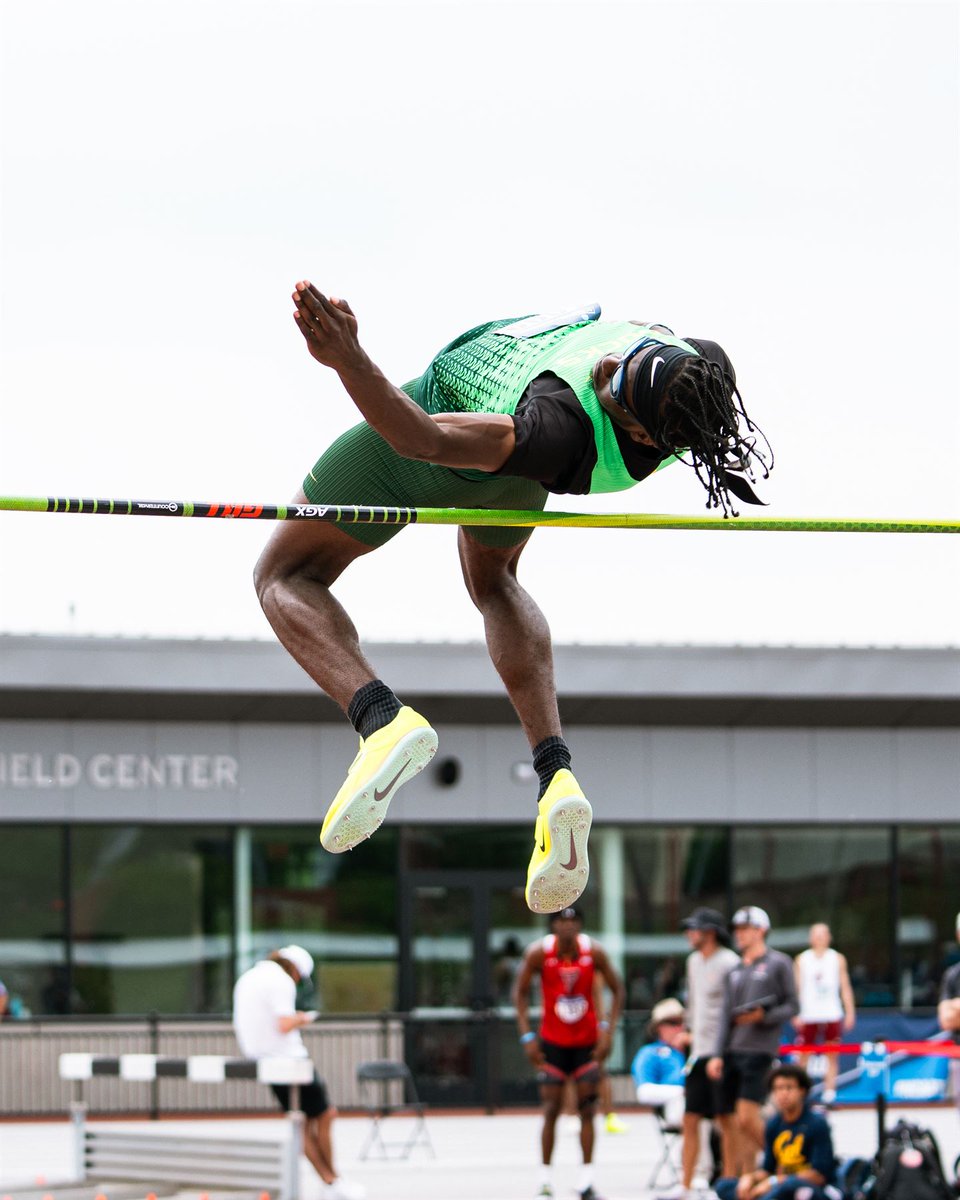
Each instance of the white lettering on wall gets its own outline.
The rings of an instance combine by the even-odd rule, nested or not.
[[[229,791],[238,788],[239,763],[232,755],[174,754],[153,756],[125,753],[116,754],[100,753],[92,755],[84,761],[75,755],[66,753],[49,754],[20,752],[0,752],[0,788],[29,789],[74,789],[84,780],[97,790],[166,790]]]

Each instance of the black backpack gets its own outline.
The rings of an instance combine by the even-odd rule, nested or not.
[[[867,1200],[957,1200],[957,1192],[948,1183],[943,1170],[938,1144],[932,1132],[901,1119],[892,1129],[883,1132],[879,1149],[870,1172],[855,1193]]]

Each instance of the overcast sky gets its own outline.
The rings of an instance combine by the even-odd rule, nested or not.
[[[336,378],[309,359],[291,318],[291,285],[304,275],[352,302],[368,352],[397,383],[421,373],[435,351],[463,329],[484,320],[599,301],[606,317],[663,321],[682,335],[719,339],[733,358],[747,407],[774,443],[778,466],[763,490],[771,515],[960,518],[958,367],[958,9],[954,3],[807,2],[509,3],[321,3],[309,0],[2,0],[2,265],[0,494],[285,502],[327,444],[359,418]],[[543,605],[558,641],[957,644],[960,537],[540,530],[525,553],[520,575]],[[249,582],[268,524],[0,514],[0,631],[270,637]],[[472,639],[483,633],[458,576],[454,529],[413,528],[350,569],[337,589],[366,639]],[[676,465],[628,493],[552,500],[554,509],[703,513],[704,496],[691,471]]]

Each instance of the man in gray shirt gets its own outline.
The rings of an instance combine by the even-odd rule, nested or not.
[[[736,1115],[739,1166],[738,1175],[755,1169],[757,1154],[764,1145],[764,1126],[760,1111],[767,1094],[766,1076],[778,1053],[783,1024],[798,1013],[799,1007],[792,960],[788,956],[765,946],[770,923],[767,913],[757,906],[744,906],[736,912],[732,920],[735,941],[742,961],[726,976],[723,1009],[712,1056],[707,1065],[708,1077],[722,1082],[723,1090]]]

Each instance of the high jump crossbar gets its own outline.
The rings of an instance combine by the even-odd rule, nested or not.
[[[0,511],[38,512],[103,515],[256,519],[280,521],[301,520],[342,524],[429,525],[588,528],[610,528],[784,532],[960,534],[960,520],[908,520],[806,517],[771,518],[750,516],[731,519],[706,516],[638,513],[575,513],[554,511],[451,508],[415,508],[333,504],[293,503],[284,505],[48,497],[0,497]]]

